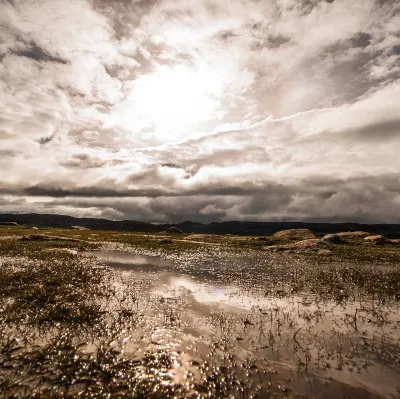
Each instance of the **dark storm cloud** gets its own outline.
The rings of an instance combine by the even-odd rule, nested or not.
[[[121,190],[110,188],[102,188],[97,186],[79,187],[68,189],[38,186],[24,188],[23,193],[30,196],[39,196],[62,197],[138,197],[157,197],[167,195],[168,191],[160,191],[155,189],[143,190]]]
[[[271,185],[269,189],[252,196],[251,192],[248,196],[232,197],[225,195],[200,195],[169,197],[145,198],[103,198],[103,194],[99,197],[83,197],[79,198],[62,196],[53,200],[50,204],[46,200],[45,206],[55,210],[72,208],[77,216],[89,212],[99,212],[98,215],[106,215],[124,219],[134,218],[138,219],[140,215],[146,215],[146,220],[155,221],[182,221],[188,219],[206,222],[218,219],[250,219],[256,216],[260,220],[287,220],[293,219],[293,214],[297,220],[319,221],[334,220],[351,220],[369,222],[399,222],[398,218],[387,218],[387,210],[394,212],[398,205],[396,201],[400,192],[398,175],[381,175],[348,180],[310,178],[293,186]],[[309,214],[312,206],[313,213]]]
[[[144,197],[148,198],[167,197],[179,197],[199,195],[241,196],[247,196],[273,189],[274,185],[267,182],[260,184],[256,184],[249,182],[245,183],[241,186],[227,183],[222,186],[220,182],[212,184],[206,183],[195,188],[191,188],[180,190],[178,186],[170,188],[165,183],[165,181],[159,178],[158,181],[165,185],[157,187],[157,182],[155,179],[152,185],[156,188],[130,189],[119,189],[114,182],[104,183],[104,187],[101,187],[101,182],[95,186],[78,187],[68,188],[60,188],[49,186],[33,186],[20,189],[11,189],[10,187],[0,188],[0,193],[17,194],[25,194],[31,196],[70,197]],[[146,180],[149,184],[149,179],[155,176],[143,174],[141,178],[135,177],[132,181],[139,184]]]
[[[314,9],[315,8],[321,5],[321,3],[325,3],[332,4],[335,0],[305,0],[298,2],[301,3],[301,10],[306,14],[307,14],[313,11]]]
[[[54,133],[49,136],[39,138],[37,141],[39,144],[44,145],[49,143],[55,138],[56,134],[57,133]]]
[[[352,47],[357,48],[364,48],[368,47],[371,43],[373,36],[370,34],[365,32],[361,32],[357,34],[357,35],[350,39]]]
[[[17,56],[26,57],[39,62],[54,62],[63,64],[67,64],[67,61],[61,58],[53,56],[34,43],[32,43],[27,46],[27,48],[22,50],[12,52]]]

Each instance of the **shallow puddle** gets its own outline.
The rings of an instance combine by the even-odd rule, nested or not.
[[[263,397],[278,392],[286,396],[296,397],[303,395],[321,397],[392,397],[400,394],[400,313],[396,303],[378,303],[376,299],[364,297],[362,301],[334,301],[321,298],[309,292],[301,292],[291,296],[279,291],[273,293],[263,288],[262,280],[268,279],[268,272],[255,274],[250,271],[257,267],[257,260],[250,264],[248,273],[238,269],[241,262],[250,262],[246,259],[229,260],[222,264],[218,260],[202,264],[197,261],[186,260],[184,265],[152,256],[147,256],[121,251],[94,251],[89,254],[96,256],[99,263],[117,270],[124,283],[134,287],[138,296],[137,309],[139,323],[127,349],[135,356],[168,355],[172,363],[158,371],[165,374],[165,383],[187,383],[195,389],[198,380],[214,385],[235,384],[241,389]],[[265,268],[265,262],[260,260],[261,266]],[[230,278],[233,272],[237,278]]]

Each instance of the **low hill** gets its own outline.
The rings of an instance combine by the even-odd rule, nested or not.
[[[171,227],[175,227],[185,233],[208,234],[259,235],[257,236],[271,235],[279,231],[293,229],[309,229],[315,234],[319,236],[327,234],[350,231],[365,231],[375,235],[383,235],[389,238],[400,238],[400,225],[396,224],[369,224],[347,223],[323,223],[301,222],[247,222],[239,221],[217,222],[206,224],[187,221],[175,224],[167,224],[159,225],[155,224],[129,220],[115,221],[105,219],[89,218],[77,218],[63,215],[41,214],[0,214],[0,224],[5,223],[9,224],[13,222],[24,225],[64,228],[69,228],[73,226],[81,226],[89,229],[110,230],[133,232],[161,232]]]
[[[15,222],[21,225],[27,225],[47,227],[68,228],[72,226],[81,226],[89,229],[106,230],[111,230],[135,232],[158,232],[164,230],[159,226],[154,224],[128,220],[118,221],[114,221],[105,219],[89,218],[77,218],[63,215],[41,214],[0,214],[0,223],[7,222]]]
[[[164,228],[172,226],[177,228],[186,233],[209,234],[224,234],[247,235],[271,235],[279,231],[293,229],[308,229],[317,235],[322,235],[350,231],[365,231],[374,234],[381,234],[391,238],[400,238],[400,225],[396,224],[369,224],[347,223],[322,223],[300,222],[255,222],[230,221],[226,222],[215,222],[208,224],[185,222],[176,224],[164,225]]]

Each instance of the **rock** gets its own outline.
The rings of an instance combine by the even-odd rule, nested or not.
[[[158,244],[164,245],[168,245],[173,243],[174,242],[170,239],[164,238],[166,239],[162,239],[158,241]]]
[[[371,235],[369,234],[371,233],[360,231],[357,231],[353,232],[341,232],[336,234],[341,238],[345,238],[344,239],[348,238],[352,239],[360,238],[358,239],[364,238]]]
[[[68,253],[73,255],[77,255],[79,251],[67,248],[48,248],[43,250],[46,252],[61,253]]]
[[[303,240],[292,244],[280,245],[266,246],[265,249],[270,250],[274,252],[278,252],[291,251],[296,252],[305,250],[320,251],[318,252],[325,251],[320,254],[329,254],[326,251],[332,252],[329,250],[333,247],[328,243],[319,239],[309,239],[307,240]]]
[[[364,238],[364,242],[371,243],[378,245],[384,245],[390,242],[383,236],[381,235],[376,235],[374,236],[369,236]]]
[[[206,236],[202,234],[192,234],[184,238],[187,240],[197,240],[204,239]]]
[[[274,252],[284,252],[293,251],[294,249],[292,245],[290,244],[286,244],[288,245],[276,245],[264,246],[264,249]]]
[[[311,239],[315,238],[315,235],[308,229],[291,229],[287,230],[284,230],[274,233],[274,236],[279,238],[283,238],[297,240],[302,240]]]
[[[171,227],[167,229],[166,232],[170,234],[183,234],[183,231],[175,227]]]
[[[0,222],[0,226],[19,226],[19,224],[15,222]]]
[[[82,231],[86,230],[90,230],[88,228],[81,226],[70,226],[72,230],[73,229]]]
[[[335,234],[327,234],[321,239],[325,242],[327,242],[333,244],[338,244],[343,243],[343,242],[339,235]]]

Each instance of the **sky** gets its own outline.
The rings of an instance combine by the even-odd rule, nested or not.
[[[400,2],[396,0],[64,0],[0,0],[0,213],[54,213],[82,217],[99,217],[118,220],[129,219],[159,223],[189,220],[203,222],[235,220],[268,221],[351,221],[371,223],[400,223]]]

